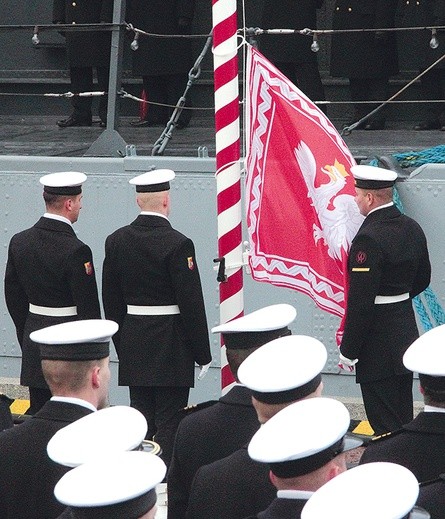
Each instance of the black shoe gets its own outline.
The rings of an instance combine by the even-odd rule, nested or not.
[[[103,128],[107,126],[107,122],[102,120],[101,120],[99,124],[100,127]]]
[[[149,122],[147,120],[143,119],[137,119],[139,120],[129,122],[131,123],[129,124],[134,127],[144,127],[149,126]]]
[[[373,120],[375,121],[371,121],[365,124],[364,129],[367,130],[383,130],[385,127],[385,121],[383,120]]]
[[[84,126],[91,126],[92,124],[92,117],[80,117],[73,114],[66,119],[65,119],[57,121],[57,125],[62,128],[68,127],[72,127],[77,126],[75,127]]]
[[[441,128],[441,124],[439,120],[429,120],[425,121],[422,121],[415,126],[414,125],[414,130],[418,131],[437,130]]]

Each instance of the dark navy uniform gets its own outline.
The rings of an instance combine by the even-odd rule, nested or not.
[[[250,516],[248,519],[299,519],[301,516],[301,512],[307,501],[307,497],[306,499],[299,498],[299,491],[288,491],[288,495],[285,497],[277,497],[270,505],[267,509],[254,516]],[[294,493],[296,497],[290,495]]]
[[[354,33],[340,33],[332,35],[331,60],[330,72],[332,76],[349,78],[351,97],[352,101],[383,100],[388,99],[388,82],[390,76],[399,73],[396,39],[394,32],[376,34],[375,32],[356,32]],[[397,0],[336,0],[333,15],[333,30],[373,28],[377,29],[394,27]],[[355,119],[360,119],[378,105],[355,104]],[[375,120],[382,121],[384,118],[381,113],[375,115]]]
[[[443,44],[444,32],[437,33],[440,44],[438,48],[432,49],[429,44],[432,36],[432,32],[424,30],[417,30],[413,31],[398,31],[398,43],[401,68],[405,70],[423,71],[443,55]],[[398,27],[425,27],[445,24],[445,0],[399,0],[398,9]],[[422,98],[426,100],[443,100],[445,96],[445,63],[442,61],[420,78]],[[426,130],[437,129],[445,125],[445,114],[444,105],[440,103],[428,103],[424,107],[425,119],[414,128],[418,130]]]
[[[157,393],[163,393],[159,400],[165,401],[171,396],[178,395],[177,401],[172,401],[168,407],[174,406],[176,412],[187,405],[189,388],[194,386],[194,364],[205,365],[211,361],[207,322],[200,279],[193,242],[188,238],[173,228],[167,218],[154,214],[139,216],[129,225],[117,230],[107,238],[105,247],[106,253],[103,269],[103,300],[106,317],[117,322],[120,326],[119,331],[114,337],[114,342],[119,359],[119,384],[130,386],[132,405],[140,410],[146,417],[149,424],[148,438],[156,432],[156,441],[160,444],[168,460],[170,456],[177,423],[173,426],[168,425],[170,409],[149,410],[151,398]],[[155,307],[177,307],[177,313],[157,315],[134,315],[127,313],[127,305]],[[142,388],[144,395],[137,399],[144,401],[136,404],[134,400],[133,388]],[[165,431],[172,426],[173,434],[170,445],[170,432]],[[159,423],[153,423],[155,413]]]
[[[198,470],[192,484],[186,519],[207,519],[211,518],[226,519],[242,519],[266,509],[276,496],[276,490],[270,481],[269,476],[270,469],[268,465],[251,460],[247,451],[247,447],[243,447],[229,456],[202,467]]]
[[[426,483],[421,482],[420,486],[418,499],[415,505],[422,507],[430,513],[430,519],[443,519],[445,516],[445,474],[441,474],[443,475],[432,482]]]
[[[404,466],[411,470],[419,481],[427,481],[438,477],[445,469],[445,425],[445,414],[438,412],[421,412],[415,419],[396,432],[385,435],[370,442],[361,458],[360,464],[379,461],[394,462]]]
[[[182,95],[187,84],[189,71],[193,64],[191,40],[186,38],[170,38],[140,37],[139,42],[139,48],[132,52],[132,66],[133,74],[142,77],[148,100],[152,102],[169,104],[174,106]],[[126,21],[138,28],[153,34],[187,34],[191,32],[195,6],[195,0],[127,0],[127,10]],[[163,124],[167,122],[172,109],[163,106],[149,105],[147,120],[154,124]],[[184,110],[179,121],[185,125],[190,121],[190,110]]]
[[[15,325],[19,343],[22,349],[22,361],[20,381],[23,386],[48,389],[42,373],[38,346],[29,339],[30,332],[41,328],[71,320],[100,318],[100,308],[91,249],[76,237],[73,227],[67,223],[43,216],[34,226],[13,236],[10,242],[5,277],[5,296],[7,307]],[[77,307],[77,315],[69,317],[59,317],[40,315],[29,312],[29,304],[45,307]]]
[[[54,462],[47,455],[46,446],[56,431],[92,412],[89,408],[70,403],[55,401],[48,401],[38,413],[23,423],[5,431],[0,434],[0,518],[5,519],[49,519],[58,517],[66,507],[58,502],[54,496],[54,487],[58,480],[70,469]]]
[[[431,269],[425,236],[420,226],[413,220],[400,212],[395,205],[372,211],[365,219],[351,245],[348,263],[349,279],[349,289],[344,334],[341,345],[341,354],[350,359],[359,359],[356,368],[356,381],[361,384],[367,416],[376,435],[398,428],[412,419],[412,372],[403,366],[402,357],[407,348],[419,336],[411,300],[429,286]],[[392,296],[406,294],[406,300],[388,304],[376,304],[376,296]],[[384,406],[373,401],[372,394],[380,390],[380,396],[386,402]]]
[[[195,474],[199,467],[228,456],[248,442],[259,426],[257,415],[252,405],[250,392],[245,386],[235,386],[215,404],[185,417],[180,423],[176,436],[171,464],[168,475],[168,517],[172,519],[181,519],[185,518],[190,489]]]
[[[317,53],[311,51],[312,37],[295,34],[293,35],[262,35],[260,42],[260,49],[262,53],[313,101],[326,100],[317,62]],[[316,11],[322,6],[324,0],[301,0],[297,3],[293,0],[265,0],[262,16],[262,29],[269,29],[286,28],[300,30],[307,28],[315,29],[317,25]]]
[[[109,67],[111,43],[111,32],[99,31],[94,32],[84,31],[66,31],[67,58],[70,69],[71,88],[74,93],[97,90],[93,87],[93,67],[96,68],[99,91],[108,91]],[[111,23],[113,12],[113,0],[54,0],[53,5],[53,23],[74,24]],[[74,115],[82,120],[91,121],[91,115],[92,97],[72,97],[72,103],[74,110]],[[101,96],[99,103],[99,114],[102,120],[106,122],[107,108],[107,96]]]

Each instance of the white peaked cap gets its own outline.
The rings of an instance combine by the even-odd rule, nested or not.
[[[243,361],[238,370],[238,377],[241,383],[245,385],[254,392],[254,396],[263,401],[263,397],[255,393],[273,393],[284,392],[302,387],[309,383],[319,376],[327,360],[327,352],[325,346],[318,340],[312,337],[303,335],[291,335],[275,339],[262,346],[252,353]],[[291,401],[302,398],[317,388],[308,388],[307,394],[290,396]],[[321,379],[316,384],[317,387]]]
[[[150,171],[137,176],[129,180],[129,183],[136,186],[136,192],[153,192],[169,190],[170,188],[169,182],[175,178],[175,171],[168,169],[159,169]]]
[[[410,470],[398,464],[386,462],[375,462],[360,465],[340,474],[326,483],[310,497],[301,514],[301,519],[318,519],[322,518],[337,519],[377,519],[402,519],[411,511],[415,504],[419,493],[419,487],[417,479]],[[346,505],[341,503],[338,496],[348,496]]]
[[[111,320],[101,319],[90,319],[86,320],[79,320],[62,323],[37,330],[30,334],[31,340],[38,343],[49,344],[72,344],[90,342],[106,342],[110,340],[112,336],[116,333],[119,327],[117,323]]]
[[[144,439],[147,431],[147,423],[145,417],[137,410],[128,406],[114,406],[91,413],[56,432],[47,445],[47,453],[52,460],[62,465],[75,467],[93,459],[107,457],[110,453],[128,451],[138,448]]]
[[[154,489],[164,478],[166,473],[166,464],[157,456],[143,452],[115,452],[102,459],[88,462],[66,473],[55,486],[54,493],[58,501],[73,508],[92,508],[92,517],[95,517],[94,512],[99,507],[106,507],[130,501],[133,509],[121,509],[122,513],[128,512],[128,515],[121,515],[121,517],[136,517],[134,507],[141,515],[153,507],[156,500]],[[146,494],[153,490],[152,495]]]
[[[73,171],[67,171],[63,172],[60,172],[48,174],[41,177],[38,181],[45,187],[45,191],[56,194],[77,194],[81,192],[81,186],[87,179],[85,173]]]
[[[282,328],[287,326],[295,319],[297,312],[295,308],[288,304],[275,304],[260,309],[228,322],[212,328],[212,333],[231,333],[254,332],[265,332]]]
[[[319,397],[299,401],[289,405],[270,418],[255,434],[249,444],[248,451],[251,458],[257,461],[271,464],[271,469],[276,475],[284,477],[294,477],[309,473],[325,465],[342,452],[358,447],[362,444],[361,440],[350,438],[345,438],[350,422],[350,415],[345,405],[334,399]]]
[[[408,370],[422,374],[440,377],[445,377],[445,325],[440,325],[426,332],[416,339],[406,351],[403,357],[403,363]]]

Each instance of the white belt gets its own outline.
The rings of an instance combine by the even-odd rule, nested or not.
[[[62,317],[77,316],[77,306],[67,307],[48,307],[40,306],[32,304],[29,304],[29,311],[34,314],[53,317]]]
[[[131,305],[127,305],[127,313],[133,315],[171,315],[180,313],[179,307],[176,305],[152,306]]]
[[[410,298],[409,293],[402,293],[404,294],[389,296],[382,296],[380,295],[376,296],[375,300],[375,304],[385,304],[396,303],[404,301]]]

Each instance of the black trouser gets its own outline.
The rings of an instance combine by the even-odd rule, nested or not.
[[[70,72],[71,88],[73,93],[97,91],[95,90],[108,92],[109,72],[109,67],[96,67],[97,81],[97,87],[94,86],[93,79],[93,67],[71,67]],[[81,97],[75,96],[70,100],[74,109],[74,114],[79,117],[89,119],[92,114],[92,97]],[[107,105],[108,99],[106,95],[99,98],[99,108],[98,112],[102,121],[106,122],[107,114]]]
[[[324,89],[318,67],[318,63],[315,61],[313,62],[300,63],[278,62],[274,62],[275,66],[309,98],[314,102],[317,101],[325,101],[325,96]],[[326,105],[319,105],[318,107],[325,113],[327,112]]]
[[[43,406],[52,396],[51,391],[47,388],[29,387],[30,406],[25,414],[33,415],[39,411]]]
[[[143,84],[147,99],[151,103],[160,103],[158,104],[148,104],[146,120],[153,124],[166,124],[168,121],[178,101],[183,94],[187,84],[188,78],[188,73],[176,74],[153,76],[143,76]],[[183,109],[177,123],[187,127],[192,115],[191,109]],[[188,96],[185,106],[190,108],[191,102]]]
[[[389,77],[384,77],[382,78],[349,78],[351,101],[384,101],[388,99],[389,95]],[[358,104],[354,104],[354,122],[360,119],[379,106],[378,103],[362,103]],[[366,122],[372,121],[385,121],[387,109],[383,108],[378,112],[367,120]]]
[[[409,422],[413,419],[413,397],[412,393],[413,373],[402,375],[396,375],[380,380],[360,384],[366,413],[370,424],[376,435],[382,434],[400,429],[403,425]]]
[[[421,89],[423,100],[445,100],[445,68],[433,68],[421,78]],[[425,105],[426,107],[426,120],[430,122],[439,120],[443,126],[445,123],[445,103],[429,103]]]
[[[182,409],[187,406],[190,388],[188,387],[151,387],[129,386],[130,398],[130,405],[141,412],[147,420],[148,428],[146,439],[152,439],[158,443],[162,449],[161,457],[168,467],[172,454],[174,440],[177,428],[182,417]]]

